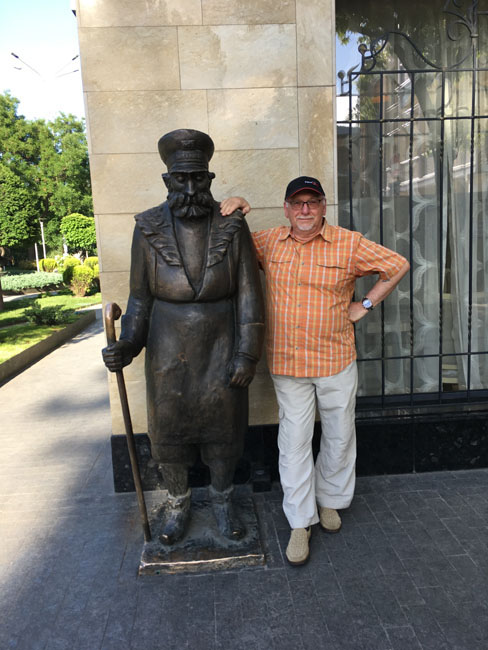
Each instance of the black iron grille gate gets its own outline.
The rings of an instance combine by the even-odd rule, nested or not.
[[[360,375],[359,407],[408,407],[407,413],[424,404],[476,403],[488,393],[488,64],[479,47],[477,2],[473,3],[468,29],[471,46],[463,58],[451,61],[460,51],[453,46],[454,54],[440,65],[428,60],[406,33],[393,32],[360,47],[361,63],[347,73],[338,73],[348,105],[346,116],[338,121],[339,195],[339,223],[402,253],[411,262],[411,272],[384,304],[357,325],[358,358]],[[403,61],[395,55],[394,39],[402,43]],[[456,46],[456,37],[447,36]],[[362,292],[361,280],[356,294]]]

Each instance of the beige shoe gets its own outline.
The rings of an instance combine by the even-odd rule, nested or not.
[[[324,507],[319,507],[320,525],[325,532],[331,533],[335,533],[339,531],[342,525],[341,519],[338,513],[335,509]]]
[[[307,528],[302,528],[292,529],[289,542],[286,551],[286,558],[291,565],[302,565],[309,559],[309,541],[311,534],[311,527]]]

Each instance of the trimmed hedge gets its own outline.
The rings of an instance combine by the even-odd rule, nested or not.
[[[66,257],[63,261],[64,268],[62,274],[63,281],[67,286],[71,283],[73,275],[73,269],[77,266],[81,265],[80,259],[73,257]]]
[[[62,274],[58,273],[36,272],[28,273],[12,275],[3,275],[1,279],[1,283],[3,291],[21,291],[29,289],[42,289],[51,286],[61,285],[63,282]]]
[[[88,266],[82,265],[84,266],[79,265],[72,267],[73,274],[72,272],[71,289],[76,296],[83,296],[87,293],[91,286],[94,278],[93,270]]]
[[[90,267],[93,271],[95,266],[98,266],[98,258],[97,256],[93,256],[91,257],[87,257],[84,261],[84,265],[88,266],[89,267]]]
[[[51,273],[55,271],[57,266],[56,260],[53,258],[44,258],[39,260],[39,264],[41,271]]]

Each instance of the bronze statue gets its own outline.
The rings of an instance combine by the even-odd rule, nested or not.
[[[214,175],[207,170],[214,151],[214,144],[208,135],[191,129],[181,129],[164,135],[158,142],[159,153],[169,172],[162,175],[168,191],[167,201],[136,216],[131,258],[130,295],[119,341],[103,350],[105,365],[112,371],[122,369],[146,346],[145,370],[147,386],[148,430],[153,458],[160,466],[168,493],[167,515],[160,538],[163,543],[172,544],[183,536],[190,512],[190,490],[188,484],[188,470],[199,453],[210,469],[211,483],[208,491],[220,533],[231,539],[238,539],[246,533],[232,505],[233,476],[236,464],[242,453],[248,415],[247,387],[252,380],[261,352],[264,328],[264,309],[257,264],[248,227],[240,212],[223,218],[209,189]]]

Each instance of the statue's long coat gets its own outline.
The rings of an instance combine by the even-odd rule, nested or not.
[[[128,339],[135,345],[137,353],[146,345],[146,363],[148,427],[154,453],[158,444],[217,442],[234,442],[242,437],[247,426],[247,389],[230,388],[229,382],[232,359],[237,353],[257,361],[260,357],[263,335],[264,309],[257,263],[248,227],[242,216],[221,217],[217,202],[208,221],[207,241],[202,243],[206,250],[205,268],[198,286],[192,285],[179,250],[169,206],[165,203],[136,216],[136,225],[133,238],[130,283],[130,296],[126,314],[122,320],[121,339]]]

